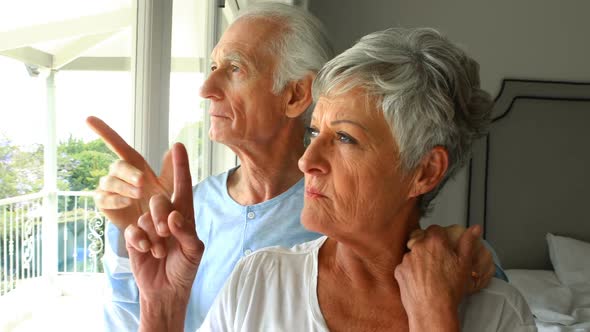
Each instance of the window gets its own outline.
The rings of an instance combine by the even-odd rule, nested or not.
[[[205,152],[205,143],[207,139],[206,124],[207,117],[205,100],[199,96],[199,90],[205,79],[206,66],[208,62],[207,37],[207,29],[203,29],[203,23],[207,22],[208,6],[208,1],[175,0],[173,6],[171,52],[170,97],[169,135],[168,139],[169,143],[181,142],[186,146],[189,156],[191,172],[193,183],[197,183],[207,175],[207,156]]]
[[[34,73],[37,71],[19,61],[0,56],[0,91],[4,91],[0,100],[0,199],[22,195],[30,194],[40,191],[43,186],[43,143],[44,121],[37,121],[44,116],[43,110],[46,106],[46,81]]]
[[[188,147],[194,183],[210,173],[206,107],[198,92],[204,79],[205,61],[210,51],[211,1],[175,0],[173,9],[171,0],[105,0],[90,2],[71,0],[22,0],[0,4],[0,88],[2,94],[0,101],[0,301],[10,301],[9,311],[0,315],[0,331],[12,326],[24,331],[37,329],[77,331],[81,328],[102,331],[101,265],[100,258],[104,250],[104,219],[94,207],[91,192],[116,156],[85,126],[84,120],[89,114],[101,117],[127,141],[138,149],[157,170],[163,153],[172,141],[181,141]],[[167,68],[171,76],[163,75],[162,68]],[[35,293],[35,300],[25,298]],[[170,54],[161,51],[170,48]]]

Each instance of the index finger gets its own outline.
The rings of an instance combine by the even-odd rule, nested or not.
[[[143,157],[137,151],[127,144],[123,138],[115,131],[103,121],[97,117],[93,116],[89,116],[86,120],[86,122],[91,129],[97,134],[98,134],[108,147],[122,159],[134,164],[137,168],[137,163],[143,163],[144,161]]]
[[[407,248],[411,250],[415,243],[425,237],[425,231],[420,228],[418,228],[410,233],[410,237],[407,243]]]
[[[470,260],[472,256],[476,246],[482,233],[482,229],[480,225],[473,225],[468,228],[461,236],[458,242],[457,249],[458,254],[462,257]]]
[[[173,205],[174,209],[181,213],[187,220],[194,220],[194,212],[192,196],[192,183],[187,152],[183,144],[179,143],[175,143],[172,148],[174,179],[174,190]]]

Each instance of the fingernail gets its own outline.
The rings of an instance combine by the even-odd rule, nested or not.
[[[179,229],[181,229],[183,226],[182,218],[176,218],[174,221],[175,226]]]
[[[149,249],[149,242],[146,240],[142,240],[139,242],[139,246],[141,250],[145,252],[146,251]]]
[[[482,229],[480,226],[474,226],[472,230],[472,234],[477,237],[479,237],[481,235]]]
[[[159,222],[157,225],[158,232],[161,234],[163,234],[167,233],[168,229],[166,223],[164,222]]]
[[[140,179],[140,174],[138,173],[136,173],[132,175],[131,179],[133,183],[138,184]]]
[[[120,204],[125,205],[127,205],[131,203],[130,199],[127,197],[120,197],[119,200],[120,200]]]
[[[155,249],[155,255],[153,255],[157,258],[163,258],[165,256],[164,252],[164,248],[160,245],[158,245]]]

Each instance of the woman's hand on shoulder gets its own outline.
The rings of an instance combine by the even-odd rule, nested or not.
[[[496,271],[496,266],[491,252],[484,244],[483,240],[480,238],[474,245],[474,249],[472,253],[472,278],[467,281],[467,293],[470,295],[478,292],[487,287],[489,283],[494,276]],[[457,224],[444,227],[443,228],[449,239],[453,248],[456,248],[461,237],[467,230],[464,226],[456,225]],[[425,230],[421,229],[418,229],[411,233],[407,246],[411,250],[415,242],[424,237]]]
[[[411,330],[420,330],[435,326],[440,326],[442,331],[458,331],[459,327],[457,309],[463,298],[468,292],[468,284],[471,278],[473,253],[479,241],[478,239],[481,234],[481,227],[473,226],[461,234],[455,245],[447,232],[441,226],[430,226],[411,245],[411,251],[405,254],[401,264],[396,268],[395,276],[400,288],[402,302],[407,313]]]

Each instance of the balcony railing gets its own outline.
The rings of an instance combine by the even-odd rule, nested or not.
[[[100,261],[104,251],[104,231],[105,219],[95,207],[91,192],[56,192],[52,193],[39,193],[0,200],[0,296],[9,292],[28,279],[38,278],[53,273],[62,274],[99,273],[103,271]]]

